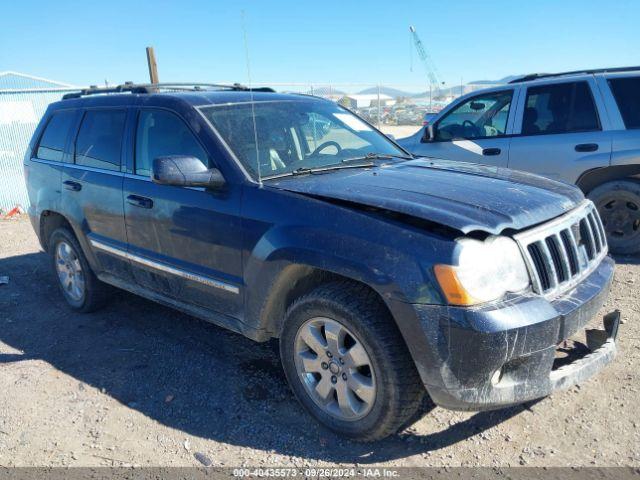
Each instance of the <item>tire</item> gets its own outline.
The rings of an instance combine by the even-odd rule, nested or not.
[[[110,290],[107,285],[99,281],[91,269],[81,248],[74,234],[66,228],[59,228],[52,233],[49,239],[49,250],[51,254],[53,273],[61,292],[70,308],[79,312],[86,313],[94,311],[100,308],[105,304]],[[77,289],[72,287],[68,280],[70,270],[74,270],[71,277],[75,278]],[[66,271],[67,277],[63,276]],[[64,258],[64,254],[69,256]]]
[[[632,254],[640,252],[640,183],[633,180],[618,180],[605,183],[595,188],[587,195],[595,204],[600,214],[606,233],[610,252],[617,254]]]
[[[367,287],[346,281],[325,284],[296,300],[287,310],[280,338],[281,361],[290,386],[300,402],[320,423],[339,434],[360,441],[375,441],[393,434],[416,415],[426,393],[407,348],[393,320],[377,295]],[[334,391],[326,395],[330,385]],[[363,365],[365,355],[369,363]],[[331,339],[338,337],[337,345]],[[309,344],[315,344],[315,351]]]

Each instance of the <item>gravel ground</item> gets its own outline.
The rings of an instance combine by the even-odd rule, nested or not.
[[[613,290],[604,311],[621,308],[625,322],[620,331],[620,354],[614,364],[583,385],[524,406],[488,413],[458,413],[436,408],[401,434],[374,444],[357,444],[339,438],[318,426],[297,403],[288,388],[280,366],[275,343],[257,344],[240,336],[126,293],[117,294],[106,309],[86,316],[69,312],[53,281],[46,255],[41,251],[28,221],[0,221],[0,276],[9,275],[9,284],[0,287],[0,466],[86,466],[119,465],[190,466],[206,464],[217,466],[303,466],[345,464],[404,466],[493,466],[640,465],[640,337],[639,316],[640,258],[619,258]]]
[[[418,131],[422,126],[397,126],[381,125],[380,130],[384,133],[388,135],[393,135],[395,139],[400,139],[412,135]]]

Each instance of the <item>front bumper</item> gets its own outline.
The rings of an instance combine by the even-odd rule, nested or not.
[[[607,328],[601,333],[591,331],[591,352],[564,366],[554,368],[557,345],[586,327],[603,305],[613,278],[614,262],[607,256],[594,271],[570,292],[551,301],[533,295],[516,298],[499,304],[473,308],[415,305],[423,332],[428,340],[430,353],[428,362],[416,362],[425,386],[435,403],[447,408],[459,410],[482,410],[498,408],[543,397],[558,389],[566,388],[587,379],[613,360],[616,352],[615,337],[620,316],[617,311],[605,317]]]

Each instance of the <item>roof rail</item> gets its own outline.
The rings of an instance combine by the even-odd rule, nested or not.
[[[521,83],[539,79],[556,77],[572,75],[583,74],[613,73],[618,72],[636,71],[640,70],[640,66],[634,66],[630,67],[620,67],[596,69],[588,69],[554,73],[537,73],[525,75],[524,76],[510,81],[509,84]]]
[[[83,89],[78,92],[69,93],[64,95],[62,99],[70,99],[97,94],[120,93],[128,92],[138,94],[146,94],[157,93],[161,91],[191,91],[195,92],[213,89],[223,89],[235,91],[274,92],[276,91],[269,87],[263,87],[251,88],[238,83],[230,84],[196,83],[179,83],[135,84],[132,82],[124,82],[126,83],[112,87],[101,87],[93,86]]]

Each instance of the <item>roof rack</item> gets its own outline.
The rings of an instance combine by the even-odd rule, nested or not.
[[[588,74],[609,73],[633,71],[640,70],[640,66],[634,66],[632,67],[617,67],[613,68],[591,69],[554,73],[539,73],[529,74],[519,78],[510,81],[509,84],[521,83],[539,79],[581,74]]]
[[[78,92],[69,93],[64,95],[62,99],[70,99],[97,94],[120,93],[130,92],[136,94],[146,94],[157,93],[161,91],[190,91],[194,92],[211,90],[213,89],[239,91],[266,92],[275,92],[275,90],[269,87],[263,87],[251,88],[238,83],[230,84],[196,83],[177,83],[135,84],[132,82],[124,82],[126,83],[112,87],[101,87],[93,86],[83,89]]]

